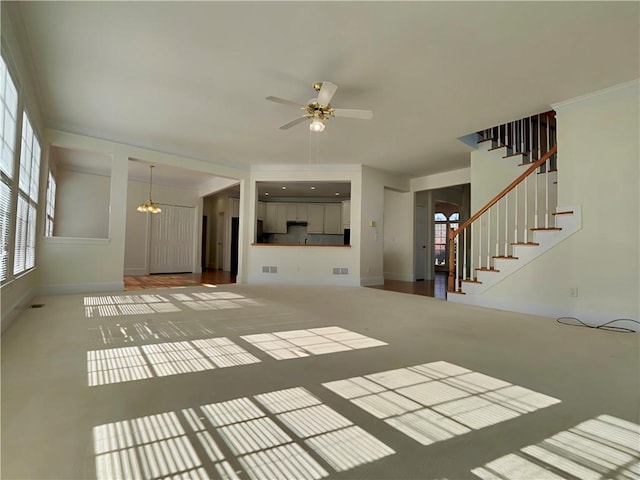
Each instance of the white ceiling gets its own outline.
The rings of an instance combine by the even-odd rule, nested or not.
[[[244,165],[269,164],[358,163],[417,176],[468,166],[469,148],[455,138],[509,120],[550,109],[551,104],[639,77],[639,2],[614,3],[508,2],[254,2],[19,2],[47,126],[215,162]],[[283,132],[278,127],[299,115],[295,108],[264,100],[269,94],[304,103],[313,96],[312,82],[330,80],[339,86],[332,107],[373,109],[374,120],[331,119],[319,139],[318,152],[310,147],[310,135],[305,123]]]

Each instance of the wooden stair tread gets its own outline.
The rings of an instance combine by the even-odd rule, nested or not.
[[[553,173],[559,171],[556,169],[550,169],[552,170],[548,170],[544,172],[538,172],[537,174]]]
[[[537,228],[532,228],[529,230],[534,231],[559,231],[563,229],[559,227],[535,227]]]
[[[494,268],[490,268],[482,267],[480,268],[475,268],[476,271],[480,271],[495,272],[497,273],[501,271]]]
[[[511,245],[515,245],[530,246],[539,246],[539,243],[533,242],[513,242],[515,243],[511,243]]]
[[[571,211],[561,211],[559,212],[555,212],[551,214],[553,215],[565,215],[572,214],[575,212]]]
[[[530,153],[528,152],[517,152],[501,157],[507,159],[508,158],[521,155],[527,155]],[[521,165],[526,165],[526,163],[524,164],[518,164]]]
[[[511,256],[492,256],[492,258],[497,259],[503,259],[518,260],[519,257]]]
[[[445,293],[450,294],[456,294],[465,295],[466,293],[461,291],[461,290],[457,291],[448,291]]]
[[[500,145],[495,147],[494,147],[488,150],[489,151],[497,150],[503,148],[507,148],[507,146],[505,145]]]

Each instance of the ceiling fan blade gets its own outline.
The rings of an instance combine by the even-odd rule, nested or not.
[[[373,119],[373,112],[370,110],[348,109],[333,109],[333,116],[338,117],[346,118],[365,119]]]
[[[327,81],[323,81],[321,88],[318,94],[317,101],[318,104],[325,106],[329,105],[329,104],[335,93],[338,87],[334,84]]]
[[[309,119],[305,116],[298,118],[279,127],[280,129],[285,130],[305,121]]]
[[[278,97],[273,96],[270,96],[266,97],[266,101],[267,100],[287,105],[292,105],[301,108],[305,108],[305,105],[285,99]]]

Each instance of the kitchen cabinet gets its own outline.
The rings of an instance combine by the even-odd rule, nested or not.
[[[277,203],[266,203],[265,210],[265,218],[263,226],[263,233],[287,233],[287,204]]]
[[[350,228],[350,220],[351,208],[351,204],[350,200],[347,200],[342,202],[342,220],[343,228],[346,229]]]
[[[322,234],[324,231],[324,204],[307,204],[307,223],[308,221],[307,232],[310,234]]]
[[[231,217],[239,217],[239,202],[240,202],[239,198],[235,198],[229,197],[229,210],[231,214]]]
[[[287,203],[286,206],[286,220],[291,221],[302,222],[307,221],[307,204],[299,203]]]
[[[327,204],[323,205],[324,210],[323,227],[323,234],[339,234],[343,233],[341,217],[342,208],[342,204],[338,203],[334,204]]]
[[[257,202],[256,219],[264,221],[265,220],[266,212],[266,206],[265,202]]]

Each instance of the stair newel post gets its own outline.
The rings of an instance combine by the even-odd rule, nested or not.
[[[448,292],[455,292],[455,267],[455,253],[454,244],[455,240],[454,229],[450,229],[448,233],[449,237],[449,241],[448,268],[449,272],[448,277]]]
[[[460,268],[459,258],[460,256],[460,234],[459,234],[453,238],[455,238],[455,246],[456,244],[455,253],[455,285],[456,291],[461,291]]]

